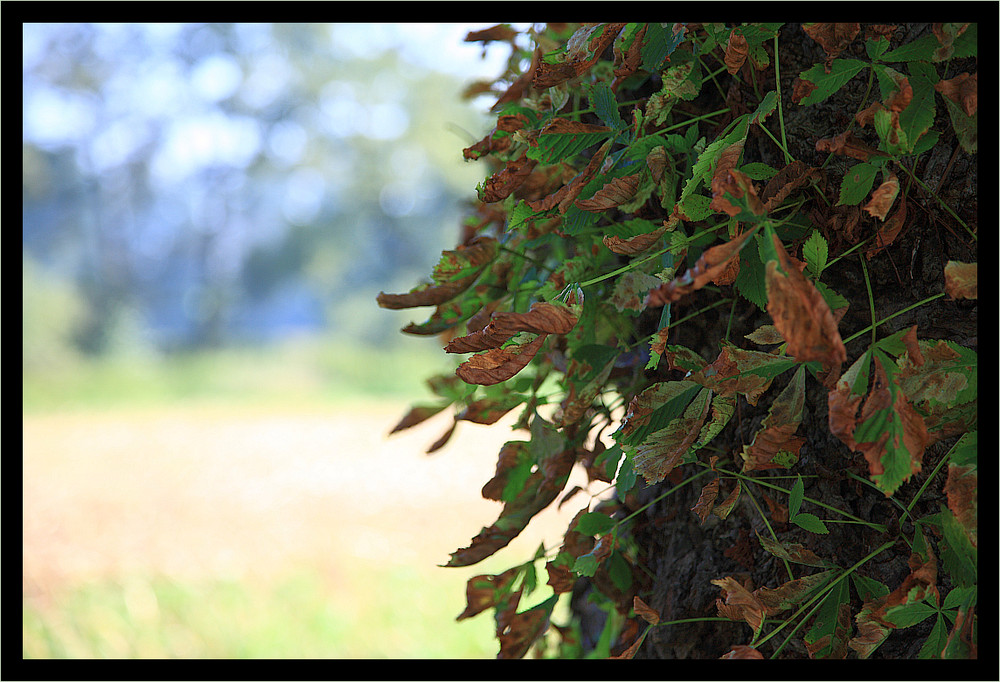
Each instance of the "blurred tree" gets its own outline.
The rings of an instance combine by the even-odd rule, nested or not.
[[[481,178],[482,169],[462,163],[461,149],[471,141],[455,131],[483,132],[485,120],[457,98],[462,86],[456,78],[409,64],[391,51],[360,58],[334,43],[332,27],[320,24],[24,25],[23,250],[44,267],[75,283],[86,309],[73,320],[78,349],[96,355],[113,346],[111,332],[124,316],[149,326],[155,345],[169,349],[268,339],[290,329],[359,333],[370,343],[397,342],[396,322],[369,309],[374,293],[410,281],[455,241],[462,201]]]

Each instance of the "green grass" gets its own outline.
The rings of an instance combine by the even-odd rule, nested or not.
[[[57,597],[58,606],[45,606],[27,598],[23,602],[22,654],[24,658],[488,658],[496,655],[489,618],[453,622],[461,607],[463,576],[453,575],[428,576],[424,570],[398,566],[351,577],[360,581],[348,590],[331,584],[317,571],[304,571],[262,584],[233,579],[217,579],[180,582],[162,577],[126,576],[80,583]]]
[[[154,407],[178,403],[275,404],[349,403],[358,400],[378,400],[392,397],[404,402],[428,397],[424,379],[434,373],[454,370],[435,339],[405,339],[411,343],[382,350],[351,341],[316,337],[289,341],[273,347],[226,348],[163,356],[123,356],[77,362],[51,369],[24,369],[22,387],[23,409],[25,413],[130,407]]]

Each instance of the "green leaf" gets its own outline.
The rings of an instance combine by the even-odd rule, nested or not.
[[[977,566],[978,562],[978,550],[971,543],[966,532],[954,515],[947,507],[942,506],[941,511],[938,516],[943,537],[940,545],[942,562],[946,572],[950,574],[956,586],[965,588],[977,586],[978,582]]]
[[[941,658],[941,654],[944,650],[947,644],[948,632],[947,624],[942,616],[938,614],[931,631],[917,655],[917,659],[932,659]]]
[[[790,517],[791,522],[810,532],[821,534],[826,534],[829,532],[823,521],[814,515],[809,513],[801,513],[794,517]]]
[[[821,295],[831,311],[840,309],[849,305],[849,301],[844,297],[831,289],[825,283],[817,281],[814,285]]]
[[[872,188],[878,169],[877,165],[867,162],[861,162],[848,169],[841,185],[838,205],[857,205],[868,195]]]
[[[933,34],[922,37],[899,47],[881,56],[881,61],[886,62],[932,61],[934,52],[941,45]]]
[[[818,230],[814,230],[803,245],[803,256],[806,262],[808,270],[813,277],[819,277],[826,265],[828,258],[828,245],[825,239]]]
[[[948,98],[944,98],[945,104],[952,122],[952,126],[961,145],[964,151],[970,154],[976,154],[978,147],[978,111],[971,117],[966,114],[963,109]]]
[[[616,130],[621,130],[628,127],[622,118],[618,109],[618,104],[615,95],[607,82],[600,82],[594,86],[590,94],[591,104],[594,106],[595,112],[605,125]]]
[[[899,122],[900,128],[905,135],[911,150],[919,138],[926,133],[934,122],[935,114],[935,92],[934,85],[940,80],[933,65],[921,62],[915,62],[908,65],[909,75],[908,81],[913,91],[912,101],[899,115]]]
[[[889,588],[883,583],[872,578],[852,573],[851,577],[858,595],[863,602],[870,602],[882,597],[887,596],[890,592]]]
[[[590,536],[608,534],[615,526],[617,522],[606,515],[596,512],[589,512],[582,515],[578,521],[575,530],[579,533]]]
[[[738,169],[752,179],[760,181],[768,180],[778,174],[778,170],[764,163],[756,162],[752,162],[742,166]]]
[[[906,604],[889,608],[886,613],[886,619],[898,627],[903,628],[912,626],[938,613],[938,609],[924,601],[920,601],[915,603]]]
[[[616,550],[607,558],[607,565],[608,573],[612,581],[619,590],[626,591],[631,587],[633,581],[631,568],[621,553]]]
[[[971,586],[969,587],[957,587],[952,589],[944,599],[942,608],[948,609],[967,608],[973,604],[977,596],[977,586]]]
[[[791,488],[789,499],[789,504],[788,508],[790,517],[798,516],[804,496],[804,485],[800,474]]]
[[[641,414],[615,432],[615,440],[622,445],[639,445],[651,434],[666,427],[675,419],[680,416],[691,401],[703,389],[699,384],[688,380],[657,383],[640,393],[630,404],[630,411],[634,403],[642,411],[653,409],[647,414]]]
[[[760,256],[759,244],[756,240],[754,244],[749,244],[743,248],[740,254],[740,269],[735,282],[736,288],[739,294],[755,305],[761,310],[765,310],[767,301],[765,275],[765,269]]]
[[[840,580],[823,598],[812,625],[803,639],[809,644],[815,644],[824,637],[830,638],[826,644],[812,653],[814,658],[821,659],[829,657],[835,649],[842,647],[850,632],[850,621],[842,622],[841,617],[842,606],[849,605],[849,584],[847,580]]]
[[[889,47],[889,40],[883,36],[880,36],[876,38],[866,40],[865,44],[866,52],[869,58],[874,61],[879,59]]]
[[[576,559],[571,570],[576,574],[588,577],[593,577],[597,570],[599,562],[593,554],[589,553],[581,556]]]
[[[832,95],[858,74],[868,63],[860,60],[850,59],[834,59],[830,66],[830,70],[827,74],[824,64],[817,64],[798,76],[802,79],[808,81],[817,86],[815,90],[801,100],[798,105],[812,105],[823,101]]]
[[[553,164],[563,160],[572,158],[594,145],[604,141],[614,134],[613,130],[600,132],[574,133],[554,133],[540,134],[537,139],[538,146],[529,148],[526,153],[528,158],[547,164]]]
[[[643,46],[641,50],[642,64],[642,69],[651,73],[657,72],[661,67],[666,59],[683,41],[686,32],[685,28],[675,34],[667,27],[660,23],[649,23],[644,38]]]

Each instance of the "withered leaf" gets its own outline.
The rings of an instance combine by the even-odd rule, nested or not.
[[[483,353],[471,357],[456,369],[456,373],[465,383],[483,385],[491,385],[505,381],[518,373],[528,364],[538,351],[546,338],[547,334],[540,334],[533,341],[519,345],[511,345],[501,348],[492,348]]]
[[[807,97],[819,87],[816,84],[808,80],[800,78],[796,78],[793,84],[792,102],[796,104]]]
[[[948,80],[943,80],[936,83],[933,87],[945,97],[959,105],[966,114],[971,117],[977,112],[978,72],[971,75],[966,72]]]
[[[806,185],[811,181],[823,181],[823,176],[820,169],[809,167],[803,162],[797,160],[788,164],[769,180],[760,196],[765,203],[765,210],[770,211],[775,209],[795,190]]]
[[[716,598],[717,609],[720,616],[732,620],[745,620],[756,634],[763,625],[765,613],[765,607],[761,601],[745,587],[731,577],[720,578],[710,581],[722,589],[722,598]]]
[[[839,372],[839,367],[846,359],[846,351],[837,326],[837,322],[824,298],[816,288],[790,261],[788,255],[776,234],[772,234],[772,240],[785,274],[779,273],[777,261],[768,261],[766,268],[767,311],[771,315],[775,326],[787,342],[788,354],[801,362],[816,360],[832,375]]]
[[[497,659],[520,659],[525,655],[535,641],[546,629],[556,594],[551,599],[523,612],[513,615],[503,626],[498,626],[497,637],[500,643],[500,649]]]
[[[508,24],[498,24],[491,27],[477,31],[472,31],[468,33],[464,39],[465,42],[481,42],[485,43],[497,41],[511,41],[518,35],[518,31],[514,29]]]
[[[978,263],[965,263],[957,261],[948,261],[944,269],[945,285],[945,291],[951,299],[978,299],[978,287],[977,283]]]
[[[731,494],[721,503],[715,506],[714,513],[721,519],[725,520],[735,507],[742,489],[740,481],[738,479],[735,486]]]
[[[681,276],[650,291],[645,301],[646,307],[660,306],[677,301],[689,294],[703,287],[722,275],[729,266],[730,260],[739,258],[739,254],[751,232],[747,231],[722,244],[714,246],[704,251],[693,268],[689,269]]]
[[[619,255],[633,255],[645,251],[658,242],[666,232],[674,230],[681,220],[676,207],[670,217],[664,221],[663,225],[652,232],[638,235],[627,239],[623,239],[613,235],[607,235],[603,237],[603,242],[608,249]]]
[[[535,302],[527,313],[505,312],[495,312],[491,314],[489,323],[481,330],[468,335],[454,339],[445,346],[445,351],[451,353],[477,352],[482,350],[498,348],[519,332],[531,332],[541,334],[566,334],[576,325],[578,317],[569,307],[545,302]]]
[[[434,405],[421,405],[413,406],[393,428],[390,432],[390,434],[398,432],[416,425],[437,414],[447,407],[449,403]]]
[[[743,472],[779,468],[789,468],[798,458],[798,453],[807,440],[803,437],[794,435],[803,417],[805,390],[805,369],[801,365],[790,382],[774,401],[758,432],[754,436],[753,441],[743,448],[741,455],[744,460]]]
[[[470,546],[453,552],[446,567],[458,567],[472,565],[490,556],[508,544],[523,530],[535,515],[554,501],[565,485],[575,461],[575,451],[570,448],[561,451],[541,462],[519,489],[516,498],[506,502],[496,522],[489,527],[485,527],[472,540]]]
[[[886,154],[863,142],[850,131],[846,131],[832,138],[818,139],[815,146],[817,151],[823,151],[846,156],[862,161],[866,161],[873,156],[886,156]]]
[[[637,616],[639,616],[652,625],[657,625],[660,621],[660,615],[656,610],[651,607],[639,597],[635,596],[633,599],[633,608]]]
[[[746,37],[734,30],[730,34],[725,51],[724,58],[724,63],[729,73],[733,76],[738,72],[745,62],[749,53],[749,45]]]
[[[523,154],[519,159],[506,162],[505,167],[488,178],[483,185],[479,198],[485,203],[492,203],[503,200],[515,191],[525,182],[538,162]]]
[[[462,620],[474,616],[489,608],[495,607],[505,601],[509,591],[508,589],[518,573],[518,568],[513,568],[497,575],[485,574],[472,577],[468,580],[466,589],[467,605],[465,609],[455,620]]]
[[[853,41],[860,31],[860,23],[814,23],[802,25],[804,32],[820,44],[830,58],[834,58],[847,48]]]
[[[873,216],[884,221],[886,216],[891,208],[899,192],[899,182],[895,173],[890,173],[889,178],[878,187],[873,193],[870,201],[865,205],[864,210]]]
[[[611,146],[613,140],[607,140],[591,158],[584,170],[556,191],[541,199],[527,202],[529,207],[536,212],[546,211],[558,206],[559,213],[564,214],[575,201],[584,187],[590,182],[597,173],[601,166],[607,153]]]
[[[611,180],[595,193],[591,199],[583,200],[576,200],[576,206],[583,210],[590,212],[600,212],[616,207],[625,203],[634,196],[638,190],[640,176],[637,174]]]
[[[900,200],[898,208],[891,218],[885,221],[876,234],[875,243],[865,250],[865,256],[869,260],[891,244],[898,237],[906,223],[907,207],[907,203],[904,195]]]
[[[711,512],[719,492],[719,480],[716,478],[704,486],[696,503],[690,510],[698,515],[703,525],[708,516]]]
[[[721,659],[736,659],[759,660],[763,660],[764,658],[763,654],[756,648],[746,645],[736,645],[731,648],[732,649],[721,657]]]
[[[427,449],[426,454],[431,454],[439,450],[445,446],[453,434],[458,422],[453,420],[451,426],[443,433],[441,437],[436,441]]]
[[[696,440],[707,416],[710,405],[710,390],[701,389],[684,411],[683,415],[671,421],[668,426],[654,432],[639,445],[633,458],[633,467],[636,472],[642,475],[648,484],[658,483],[668,476]]]
[[[765,208],[756,191],[750,178],[743,173],[733,169],[729,169],[722,173],[714,175],[711,183],[712,199],[709,205],[711,209],[725,213],[731,217],[738,217],[744,210],[741,206],[733,204],[726,196],[726,193],[737,199],[743,199],[752,214],[760,216],[765,212]]]
[[[547,584],[551,586],[556,594],[566,593],[572,590],[577,578],[568,565],[557,563],[553,561],[545,563],[545,568],[548,575]]]
[[[566,61],[554,64],[541,63],[534,75],[532,82],[533,87],[540,90],[548,88],[585,73],[595,64],[606,48],[612,44],[615,38],[625,26],[625,23],[607,23],[609,24],[585,25],[574,34],[567,43]]]
[[[978,470],[976,465],[957,465],[952,462],[949,466],[948,477],[944,488],[947,498],[947,505],[967,534],[973,547],[978,547]]]
[[[406,294],[394,294],[378,293],[377,300],[380,307],[391,309],[402,309],[421,306],[439,305],[450,300],[470,287],[482,271],[495,257],[498,250],[498,241],[489,237],[481,236],[451,251],[444,251],[432,274],[433,284],[420,285]]]
[[[530,88],[534,77],[540,64],[543,51],[540,46],[534,50],[529,68],[516,79],[498,99],[496,103],[490,108],[494,112],[506,103],[519,101]]]

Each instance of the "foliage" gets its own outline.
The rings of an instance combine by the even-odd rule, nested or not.
[[[872,303],[845,299],[830,284],[848,263],[865,265],[892,245],[905,221],[908,197],[921,186],[907,162],[933,148],[940,134],[931,128],[943,104],[964,150],[976,149],[976,75],[940,80],[940,65],[976,53],[976,24],[940,24],[917,42],[893,44],[894,27],[871,25],[863,38],[868,60],[840,56],[859,38],[860,24],[806,24],[802,39],[818,41],[828,59],[799,74],[790,102],[805,108],[833,97],[855,79],[867,77],[867,91],[846,130],[817,140],[816,150],[857,161],[841,177],[793,158],[786,141],[781,86],[768,90],[761,78],[771,65],[778,85],[780,24],[610,24],[550,25],[528,32],[536,47],[512,55],[510,71],[496,85],[497,126],[465,154],[491,166],[458,251],[444,253],[432,282],[406,295],[411,305],[433,305],[450,352],[474,352],[453,375],[432,377],[436,411],[453,405],[457,421],[474,412],[486,424],[517,408],[531,439],[508,442],[483,493],[505,504],[498,520],[453,554],[448,566],[471,565],[503,548],[539,510],[558,499],[573,464],[584,466],[591,480],[613,484],[621,501],[647,484],[670,483],[659,499],[697,481],[703,488],[693,511],[705,523],[711,513],[724,519],[748,499],[768,529],[759,546],[784,564],[788,578],[775,588],[754,587],[732,576],[719,577],[718,618],[746,622],[753,632],[749,643],[735,642],[728,657],[762,657],[760,646],[797,621],[773,656],[797,633],[811,658],[869,657],[893,630],[935,618],[921,658],[976,655],[977,353],[946,340],[918,337],[917,326],[878,339],[879,321],[845,340],[839,327],[848,307]],[[536,556],[504,573],[471,579],[466,617],[493,608],[501,657],[523,656],[533,644],[558,656],[634,656],[651,628],[670,626],[640,596],[649,592],[649,572],[627,530],[636,515],[614,500],[581,509],[560,547],[542,547]],[[844,469],[860,454],[869,477],[858,479],[909,514],[935,475],[947,476],[948,506],[913,522],[913,535],[856,517],[833,505],[806,496],[799,461],[810,454],[802,425],[806,393],[818,387],[828,396],[830,433],[843,443]],[[862,523],[892,536],[859,563],[848,567],[780,536],[785,521],[820,536],[834,523]],[[730,308],[729,319],[762,310],[772,318],[737,345],[727,335],[710,356],[671,341],[680,326],[721,305]],[[580,580],[590,582],[592,602],[609,613],[596,649],[583,652],[578,623],[556,624],[556,651],[543,635],[558,596],[572,592]],[[750,442],[731,456],[715,445],[740,406],[754,408],[763,399],[768,406]],[[911,573],[898,587],[867,578],[861,567],[899,542],[907,544]],[[923,469],[930,444],[961,436],[908,505],[897,499],[902,486]],[[945,277],[952,297],[976,297],[975,265],[954,263]],[[747,156],[748,140],[765,136],[782,152],[783,168]],[[524,601],[537,586],[536,563],[543,561],[554,596],[528,607]],[[462,268],[461,286],[440,282],[439,269],[455,259],[476,265]],[[729,106],[709,113],[690,104],[715,87]],[[846,343],[871,331],[871,345],[849,364]],[[764,472],[790,470],[793,485],[776,485]],[[425,419],[429,407],[417,406],[400,427]],[[942,595],[938,570],[951,576],[952,589]],[[878,138],[874,146],[852,131],[855,125]],[[430,295],[444,285],[455,289],[446,301]],[[728,96],[718,80],[724,71],[734,80]],[[609,448],[599,436],[616,423]],[[693,308],[703,306],[676,320],[677,307]],[[758,491],[769,507],[769,517],[757,503]],[[400,300],[383,293],[380,304]]]

